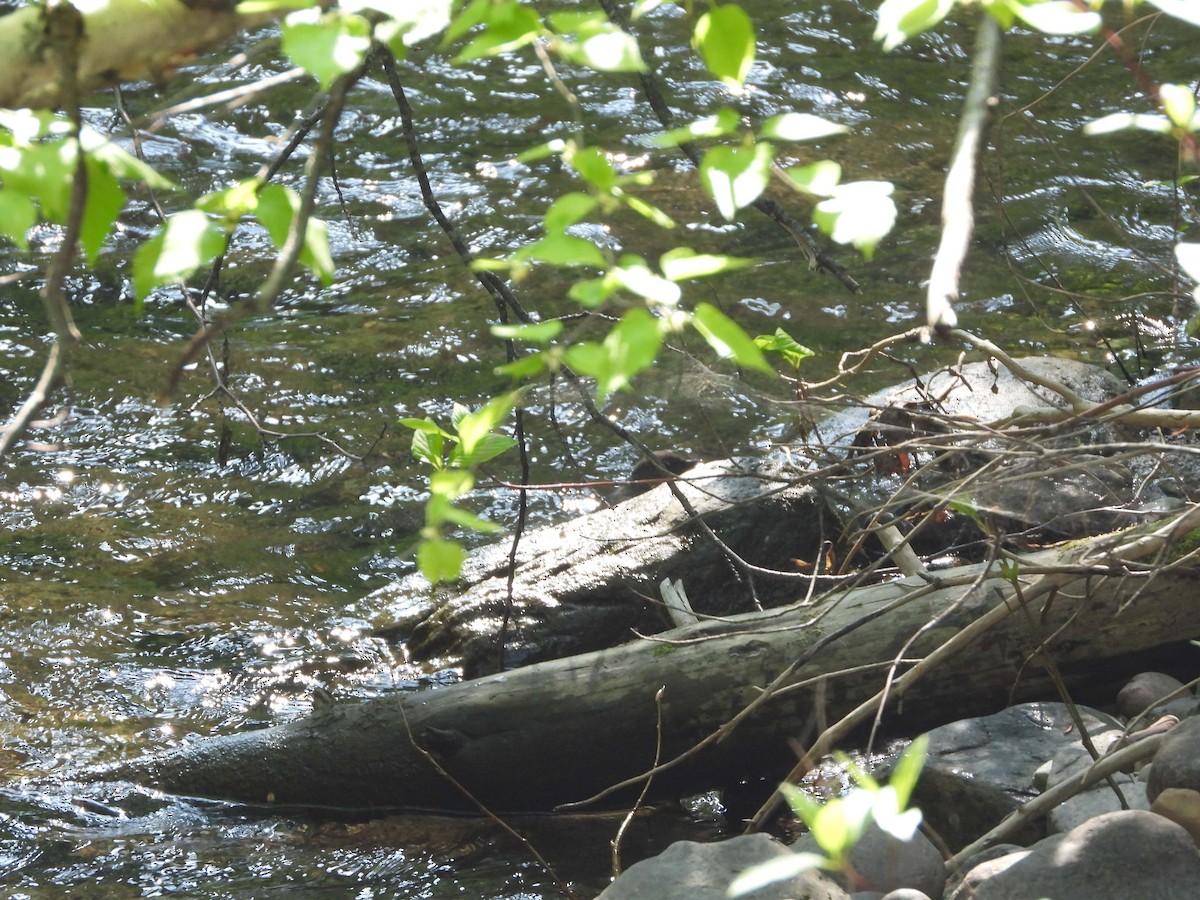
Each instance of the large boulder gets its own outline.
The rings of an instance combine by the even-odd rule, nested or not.
[[[1106,813],[1066,833],[1039,842],[1031,849],[985,862],[972,869],[954,893],[951,900],[1029,900],[1042,897],[1057,900],[1177,900],[1195,896],[1200,880],[1200,856],[1186,830],[1162,817],[1146,811],[1132,810]]]
[[[1082,748],[1070,712],[1064,703],[1036,702],[1013,706],[995,714],[951,723],[930,731],[926,763],[912,799],[935,830],[953,847],[962,847],[986,833],[1006,815],[1038,795],[1034,772],[1066,748]],[[1099,734],[1120,725],[1102,713],[1081,706],[1079,710],[1089,734]],[[1043,823],[1032,823],[1013,839],[1026,844],[1045,836]]]
[[[728,887],[735,877],[750,868],[792,854],[790,850],[767,835],[755,834],[709,844],[681,841],[673,844],[658,856],[638,862],[623,872],[596,900],[727,900]],[[849,895],[818,871],[812,870],[755,891],[751,896],[756,900],[849,900]]]

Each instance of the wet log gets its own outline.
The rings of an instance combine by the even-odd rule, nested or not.
[[[663,485],[613,508],[524,534],[509,581],[509,538],[471,554],[459,584],[432,589],[420,575],[408,576],[374,594],[371,607],[394,612],[397,622],[380,633],[403,647],[411,659],[462,667],[468,678],[498,670],[501,635],[505,635],[504,668],[601,649],[670,626],[659,599],[661,582],[681,580],[694,609],[701,614],[726,615],[785,605],[805,596],[810,582],[802,576],[824,561],[827,540],[843,553],[876,510],[888,506],[893,520],[941,495],[975,507],[991,532],[1023,533],[1031,529],[1052,540],[1112,530],[1161,512],[1167,468],[1150,444],[1139,461],[1103,448],[1128,437],[1112,426],[1085,420],[1063,428],[1015,429],[1009,439],[988,425],[1022,411],[1063,409],[1064,397],[993,365],[975,363],[916,378],[863,399],[815,428],[807,445],[784,448],[765,459],[708,463],[689,470],[676,484],[710,532],[752,569],[738,564]],[[1059,384],[1087,401],[1100,403],[1119,396],[1123,385],[1102,368],[1070,360],[1036,358],[1021,361],[1034,377]],[[965,533],[981,536],[970,521],[957,528],[922,529],[918,550],[936,556]],[[885,473],[890,446],[902,444],[893,473]],[[1194,462],[1179,484],[1196,483]],[[1088,458],[1079,447],[1085,443],[1100,447]]]
[[[1198,573],[1177,567],[1148,577],[1105,549],[1113,539],[1099,538],[1033,554],[1005,575],[976,566],[942,572],[938,584],[912,578],[832,593],[822,604],[703,623],[616,648],[555,660],[430,691],[330,706],[306,719],[273,728],[206,740],[90,774],[93,779],[124,779],[176,793],[260,804],[378,811],[402,808],[474,811],[474,798],[495,810],[548,810],[596,793],[684,752],[762,697],[762,689],[784,674],[773,692],[725,738],[653,778],[651,795],[686,794],[720,786],[745,775],[779,777],[793,754],[788,741],[804,735],[816,713],[833,720],[877,692],[888,664],[902,655],[901,673],[990,610],[997,622],[963,652],[938,662],[901,697],[892,697],[886,720],[907,729],[997,710],[1011,699],[1053,695],[1035,651],[1048,652],[1071,685],[1107,683],[1126,674],[1128,654],[1200,636],[1200,623],[1192,608]],[[1138,554],[1162,551],[1162,538],[1139,546]],[[1172,536],[1200,524],[1194,511]],[[629,800],[628,792],[607,797],[608,804]]]
[[[680,581],[698,614],[723,615],[789,603],[804,595],[809,584],[797,560],[812,559],[818,547],[838,531],[821,498],[798,469],[778,459],[708,462],[691,469],[675,485],[691,507],[690,513],[665,484],[608,509],[524,534],[519,542],[510,603],[509,539],[481,549],[469,557],[459,583],[432,590],[420,575],[410,576],[374,595],[371,604],[386,609],[397,600],[413,607],[380,633],[404,647],[410,658],[461,666],[468,678],[500,669],[499,635],[508,634],[503,661],[505,668],[592,651],[627,641],[637,632],[658,632],[671,624],[659,596],[663,580]],[[721,541],[714,540],[696,521],[698,517]]]

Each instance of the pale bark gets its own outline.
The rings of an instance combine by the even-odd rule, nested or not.
[[[160,81],[196,56],[220,44],[239,31],[270,20],[270,16],[241,16],[230,12],[234,3],[197,3],[195,10],[177,0],[90,0],[74,3],[82,17],[82,34],[74,50],[75,66],[81,94],[122,82],[145,79]],[[62,64],[58,54],[48,49],[43,7],[39,4],[23,7],[0,18],[0,107],[57,107],[62,99]]]

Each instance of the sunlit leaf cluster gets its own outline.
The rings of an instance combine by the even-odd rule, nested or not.
[[[795,785],[784,783],[779,789],[795,814],[805,825],[823,854],[804,852],[781,856],[743,872],[731,883],[728,894],[732,897],[745,896],[768,885],[787,880],[814,868],[845,872],[849,870],[849,853],[873,821],[882,831],[903,842],[912,839],[922,819],[921,810],[907,808],[924,764],[929,739],[923,735],[912,742],[899,757],[887,785],[883,786],[843,756],[837,756],[840,763],[848,768],[856,786],[844,795],[821,803]]]
[[[171,182],[85,124],[77,136],[73,125],[59,114],[27,110],[0,110],[0,233],[27,250],[29,230],[40,220],[62,226],[67,224],[81,153],[88,185],[80,230],[80,241],[87,261],[94,262],[125,204],[126,194],[120,183],[127,180],[161,188],[170,188]]]

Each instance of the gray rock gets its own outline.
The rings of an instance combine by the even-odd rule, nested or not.
[[[1157,705],[1167,696],[1183,688],[1183,684],[1172,676],[1157,672],[1143,672],[1133,677],[1118,693],[1117,704],[1121,715],[1132,718]]]
[[[984,863],[1018,853],[1024,853],[1028,852],[1027,848],[1012,843],[999,843],[986,848],[975,853],[963,860],[960,867],[951,872],[951,876],[947,881],[945,895],[952,898],[967,874]]]
[[[921,891],[909,888],[901,888],[888,892],[881,900],[932,900],[929,896]]]
[[[960,848],[986,833],[1007,814],[1037,795],[1033,783],[1034,771],[1063,748],[1081,746],[1066,706],[1060,703],[1030,703],[1015,706],[991,716],[959,721],[931,731],[926,764],[911,803],[920,807],[930,826],[954,848]],[[1089,733],[1095,735],[1120,725],[1110,717],[1085,707],[1079,707]],[[1028,844],[1044,836],[1044,825],[1034,823],[1011,839],[1018,843]]]
[[[1067,800],[1049,812],[1047,817],[1048,829],[1051,834],[1065,833],[1100,815],[1122,809],[1115,793],[1107,783],[1102,783]],[[1150,810],[1150,804],[1143,786],[1127,775],[1119,774],[1113,777],[1129,809],[1140,810]]]
[[[1103,814],[1066,834],[1044,840],[1031,849],[986,862],[972,869],[950,900],[1026,900],[1043,897],[1065,900],[1175,900],[1195,896],[1200,879],[1200,856],[1185,829],[1151,812],[1136,810]]]
[[[1061,749],[1054,755],[1044,789],[1053,788],[1065,781],[1078,777],[1091,768],[1095,761],[1090,752],[1079,742],[1075,745]],[[1092,744],[1101,756],[1123,736],[1123,729],[1114,728],[1090,736]]]
[[[945,872],[942,855],[928,838],[918,830],[910,841],[902,841],[887,833],[871,822],[849,854],[849,861],[858,878],[854,885],[847,884],[843,876],[836,873],[829,876],[847,889],[851,887],[861,888],[864,893],[877,892],[881,894],[903,888],[910,888],[939,899],[944,889]],[[806,835],[796,842],[794,849],[807,852],[820,852],[812,836]]]
[[[753,866],[793,852],[768,835],[755,834],[707,844],[684,841],[673,843],[661,854],[631,866],[600,894],[597,900],[726,900],[727,887],[738,874]],[[849,894],[818,872],[810,871],[787,881],[776,883],[753,893],[753,900],[848,900]]]
[[[1147,783],[1147,794],[1152,803],[1165,788],[1181,788],[1200,791],[1200,718],[1194,718],[1183,721],[1167,735],[1153,758],[1151,773]]]

